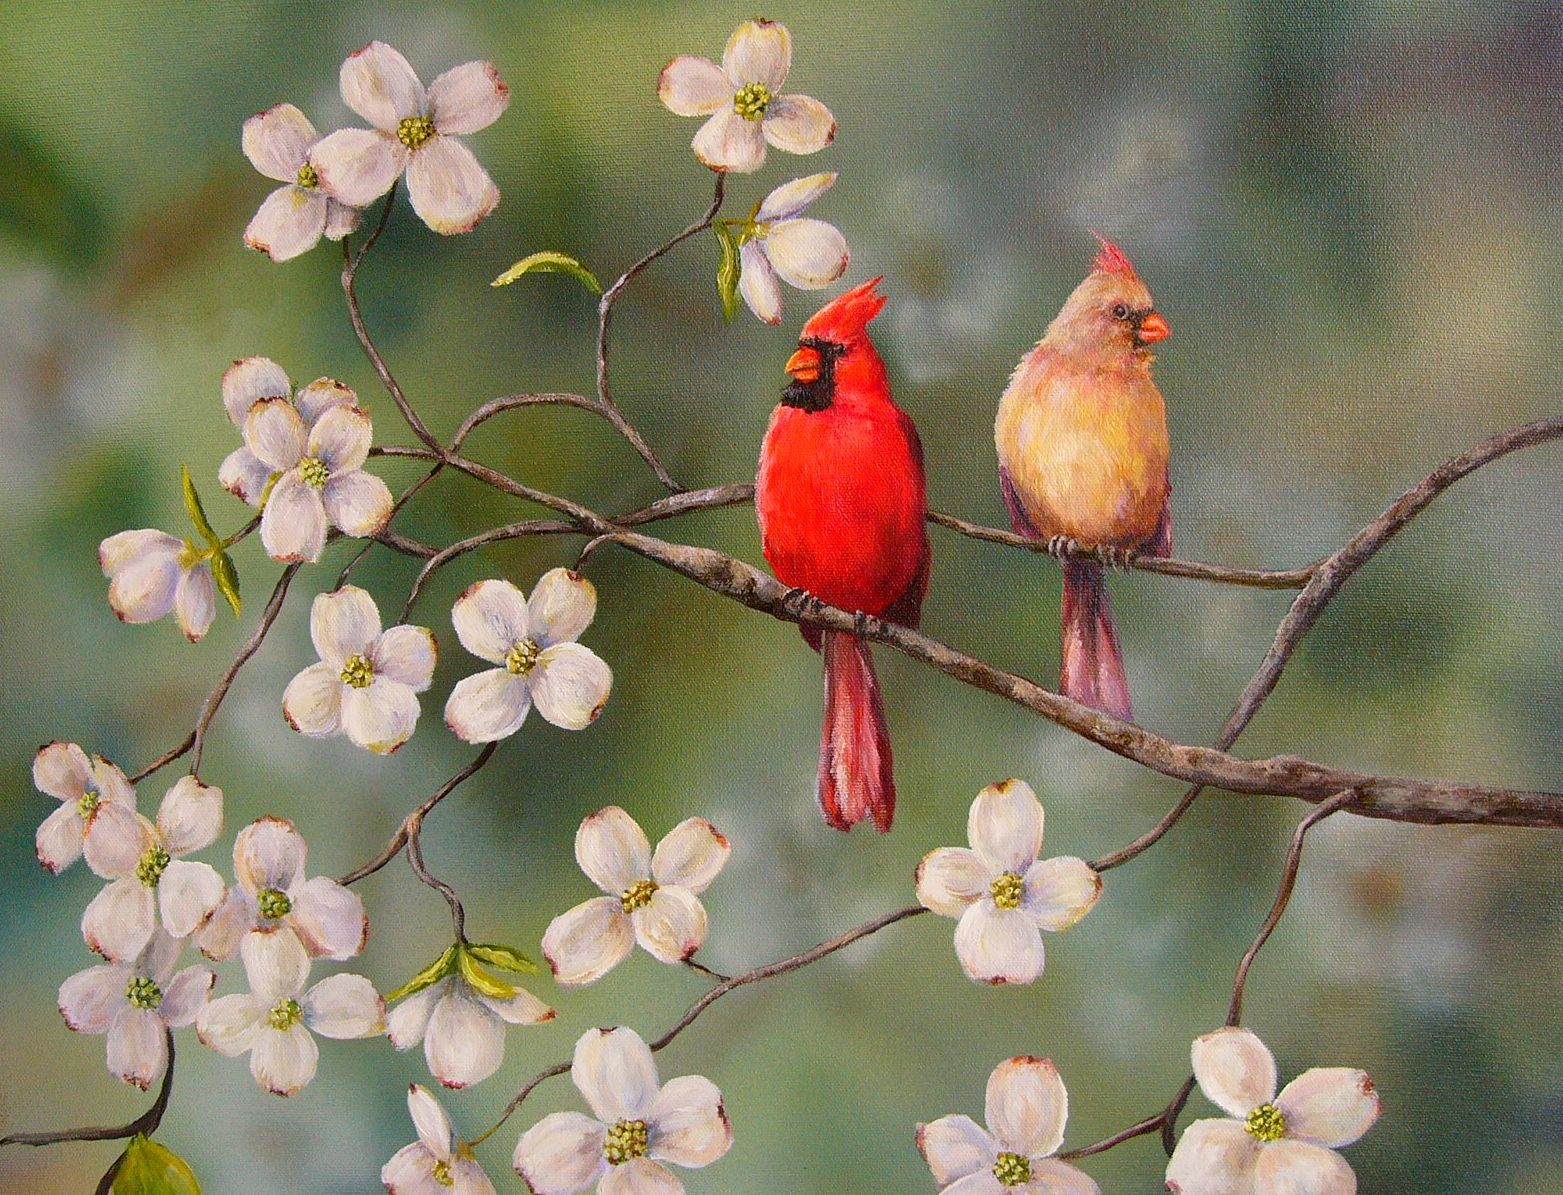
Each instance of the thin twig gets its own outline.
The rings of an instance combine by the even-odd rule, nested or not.
[[[422,883],[444,895],[451,912],[456,942],[466,942],[464,906],[452,886],[430,873],[424,861],[421,844],[421,820],[408,828],[406,843],[406,851],[411,868]]]
[[[718,983],[727,983],[731,978],[708,967],[693,958],[684,960],[684,965],[691,970],[700,974]]]
[[[160,1125],[169,1104],[173,1087],[175,1064],[175,1049],[172,1031],[164,1027],[167,1056],[167,1064],[159,1091],[152,1105],[142,1114],[127,1124],[111,1127],[88,1127],[32,1133],[19,1133],[0,1138],[0,1147],[11,1145],[45,1146],[64,1142],[116,1140],[133,1137],[139,1134],[152,1135]]]
[[[1164,1148],[1170,1157],[1175,1143],[1170,1137],[1177,1118],[1190,1095],[1194,1084],[1194,1076],[1189,1076],[1172,1100],[1159,1112],[1097,1142],[1081,1148],[1065,1152],[1058,1155],[1062,1160],[1075,1160],[1099,1154],[1127,1141],[1158,1131],[1162,1133]]]

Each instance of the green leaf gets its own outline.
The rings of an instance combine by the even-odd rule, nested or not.
[[[404,984],[385,996],[385,1000],[389,1003],[425,989],[454,972],[457,968],[460,949],[457,944],[451,944],[439,958],[419,972]]]
[[[238,573],[233,561],[228,552],[219,550],[213,557],[211,561],[213,577],[216,586],[226,599],[236,617],[241,614],[241,599]]]
[[[200,1195],[201,1187],[192,1169],[181,1157],[143,1135],[134,1136],[119,1161],[111,1189],[112,1195]]]
[[[458,950],[459,965],[462,976],[475,991],[484,996],[498,1000],[507,1000],[515,996],[517,989],[512,985],[498,979],[482,968],[466,949]]]
[[[181,476],[184,502],[191,521],[202,537],[214,548],[220,546],[221,541],[212,527],[206,515],[192,478],[187,466],[181,465]]]
[[[595,294],[602,294],[602,287],[595,275],[576,258],[558,251],[545,250],[530,255],[518,261],[492,281],[491,286],[497,287],[510,284],[529,272],[543,272],[566,273],[574,276]]]
[[[523,953],[511,947],[499,944],[469,944],[467,950],[474,958],[508,972],[523,973],[537,973],[538,966]]]
[[[721,246],[721,256],[717,272],[717,287],[726,321],[731,322],[737,313],[739,301],[739,283],[741,276],[741,263],[738,240],[729,226],[720,223],[713,225]]]

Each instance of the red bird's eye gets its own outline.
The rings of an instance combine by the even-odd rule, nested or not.
[[[1113,305],[1112,312],[1113,317],[1119,320],[1126,320],[1130,314],[1128,306],[1125,303],[1119,302]]]

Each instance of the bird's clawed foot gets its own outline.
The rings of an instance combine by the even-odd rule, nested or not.
[[[1099,562],[1105,566],[1112,568],[1129,569],[1139,553],[1136,548],[1119,547],[1107,545],[1102,545],[1094,549],[1092,553]]]
[[[855,634],[860,638],[866,638],[868,633],[870,618],[865,612],[859,610],[854,612],[854,624]]]
[[[1060,559],[1066,558],[1078,555],[1082,551],[1079,541],[1072,537],[1060,534],[1047,539],[1046,548],[1047,553]]]
[[[784,610],[796,617],[800,617],[818,613],[823,607],[824,603],[805,588],[795,587],[784,593],[781,604]]]

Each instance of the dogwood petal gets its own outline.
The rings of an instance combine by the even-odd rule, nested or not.
[[[276,262],[288,261],[306,252],[317,244],[324,232],[327,216],[328,196],[320,189],[300,187],[289,183],[272,191],[262,203],[244,231],[243,242],[249,248],[267,254]]]
[[[1033,1159],[1031,1161],[1031,1181],[1020,1188],[1024,1195],[1101,1195],[1101,1188],[1092,1178],[1077,1168],[1053,1158]]]
[[[257,458],[274,470],[289,470],[301,460],[307,443],[308,430],[297,410],[287,398],[264,398],[253,404],[246,415],[243,429],[246,444]]]
[[[243,151],[257,171],[269,178],[290,183],[295,181],[299,167],[304,164],[308,150],[319,138],[318,132],[301,110],[291,103],[280,103],[245,120],[241,137]]]
[[[1052,1060],[1021,1056],[1002,1061],[991,1073],[986,1090],[985,1118],[989,1129],[1003,1149],[1028,1157],[1053,1155],[1062,1143],[1068,1111],[1067,1092]]]
[[[383,1165],[380,1175],[382,1186],[393,1195],[447,1195],[454,1187],[441,1182],[434,1177],[433,1168],[437,1161],[447,1161],[443,1158],[437,1159],[424,1142],[420,1141],[404,1146]]]
[[[1101,894],[1102,882],[1100,875],[1078,858],[1064,856],[1039,861],[1031,866],[1024,875],[1021,907],[1031,916],[1042,929],[1056,932],[1072,926],[1094,907]]]
[[[273,472],[269,467],[246,448],[241,446],[226,456],[219,469],[218,478],[225,489],[249,505],[257,505]]]
[[[774,223],[765,242],[766,253],[773,267],[783,280],[800,289],[819,289],[836,280],[846,271],[851,256],[845,238],[834,225],[810,218],[793,218]]]
[[[360,953],[367,941],[368,921],[362,898],[330,877],[314,877],[291,892],[292,909],[286,921],[299,937],[307,952],[313,956],[344,960]]]
[[[701,1168],[721,1158],[732,1145],[733,1133],[723,1105],[721,1092],[710,1080],[700,1076],[681,1076],[662,1087],[652,1104],[648,1118],[648,1157],[690,1168]]]
[[[113,575],[108,590],[109,603],[116,616],[123,622],[138,624],[160,619],[173,609],[180,576],[179,555],[184,543],[166,535],[155,546],[148,543],[140,554],[120,565]]]
[[[494,65],[487,61],[473,61],[453,67],[435,78],[428,88],[428,113],[439,133],[470,134],[492,125],[506,109],[510,101],[510,89],[500,78]]]
[[[709,822],[700,818],[688,818],[671,831],[658,843],[651,865],[651,875],[659,885],[675,885],[695,894],[703,892],[723,869],[731,853],[731,843]]]
[[[1355,1195],[1357,1188],[1356,1178],[1349,1164],[1335,1151],[1308,1142],[1286,1139],[1265,1144],[1259,1150],[1253,1174],[1253,1195]]]
[[[82,849],[85,824],[75,805],[67,803],[59,806],[40,824],[35,837],[35,849],[39,861],[52,872],[57,874],[76,860]]]
[[[215,587],[210,564],[203,562],[182,573],[175,595],[175,613],[180,630],[190,642],[199,642],[208,630],[215,614]]]
[[[163,999],[158,1009],[159,1016],[170,1028],[180,1028],[192,1024],[206,1003],[210,992],[216,981],[216,973],[207,967],[197,965],[185,968],[175,975],[163,993]]]
[[[833,142],[837,126],[834,116],[828,107],[816,99],[805,95],[791,94],[775,97],[768,106],[761,123],[764,137],[773,145],[789,153],[810,155]]]
[[[704,57],[688,55],[675,58],[664,67],[658,78],[658,97],[670,111],[681,116],[709,115],[733,100],[735,87],[722,68]]]
[[[344,687],[340,677],[340,666],[322,662],[310,666],[296,674],[285,690],[282,706],[285,719],[294,730],[312,737],[324,736],[336,732],[340,725],[341,694]]]
[[[597,604],[596,590],[590,581],[575,571],[563,568],[554,568],[543,574],[534,587],[527,604],[530,636],[542,647],[578,639],[594,618]]]
[[[385,1003],[367,978],[352,974],[336,974],[319,981],[305,993],[300,1002],[305,1024],[317,1034],[334,1039],[354,1039],[381,1035],[385,1030]]]
[[[324,548],[328,527],[320,492],[303,481],[297,469],[290,469],[282,475],[272,489],[261,516],[260,533],[263,546],[271,558],[280,562],[317,561]]]
[[[251,992],[269,1007],[281,1001],[296,998],[303,990],[308,977],[310,965],[308,955],[294,933],[284,925],[269,929],[257,929],[245,935],[240,951]]]
[[[994,877],[993,870],[972,850],[965,848],[938,848],[925,856],[916,869],[916,890],[919,902],[928,909],[946,917],[959,917],[980,897],[987,894]]]
[[[75,803],[80,799],[93,779],[93,766],[84,750],[78,744],[54,741],[39,749],[34,758],[32,776],[34,785],[38,790],[63,802]],[[128,532],[121,535],[137,534]]]
[[[135,958],[149,942],[156,924],[154,893],[132,876],[111,881],[86,907],[81,922],[83,937],[90,949],[113,961]]]
[[[596,1116],[609,1124],[623,1119],[647,1119],[660,1088],[655,1061],[645,1041],[631,1028],[618,1027],[610,1029],[588,1029],[576,1043],[571,1071],[572,1079]]]
[[[274,816],[265,816],[245,827],[236,837],[233,855],[236,878],[251,895],[268,888],[290,893],[299,883],[305,868],[307,848],[304,838],[290,820]]]
[[[638,881],[650,877],[652,860],[649,840],[635,819],[619,806],[608,806],[584,818],[575,837],[575,857],[583,872],[604,892],[618,896]]]
[[[407,168],[408,193],[415,211],[432,230],[447,235],[468,232],[497,207],[500,191],[467,146],[455,138],[436,134],[411,155]]]
[[[369,655],[375,674],[405,685],[417,692],[425,691],[430,685],[437,658],[437,644],[431,631],[424,627],[401,624],[390,628],[380,635],[373,645]]]
[[[490,742],[505,738],[521,727],[531,707],[530,689],[525,679],[498,667],[465,678],[454,687],[445,705],[444,718],[448,727],[462,740],[471,743]]]
[[[530,616],[526,600],[520,589],[509,581],[490,579],[470,585],[457,599],[452,608],[452,621],[459,640],[467,651],[491,663],[504,664],[511,647],[530,636]]]
[[[322,376],[300,389],[295,397],[295,404],[305,425],[312,429],[328,411],[340,407],[357,407],[357,397],[353,389],[334,379]]]
[[[1045,954],[1040,931],[1032,920],[1019,909],[997,909],[990,900],[983,899],[974,904],[961,915],[954,937],[956,953],[968,976],[977,981],[994,985],[1031,983],[1040,975],[1044,967]]]
[[[389,1038],[398,1050],[406,1050],[422,1041],[430,1018],[437,1003],[456,982],[455,978],[447,977],[426,988],[403,999],[389,1012],[387,1020]]]
[[[1201,1089],[1210,1100],[1229,1114],[1241,1120],[1256,1107],[1274,1100],[1276,1094],[1277,1074],[1275,1061],[1270,1051],[1254,1033],[1242,1028],[1224,1027],[1195,1039],[1191,1049],[1192,1067]]]
[[[1044,835],[1044,816],[1041,804],[1028,784],[1014,779],[987,786],[974,800],[968,816],[968,838],[973,849],[996,872],[1011,871],[1024,875],[1040,852]]]
[[[598,980],[626,957],[634,945],[635,933],[629,916],[623,912],[619,896],[595,898],[572,908],[551,921],[542,940],[542,949],[557,982],[564,986],[581,986]]]
[[[118,1010],[125,1004],[127,986],[132,978],[131,968],[125,964],[106,964],[92,967],[72,975],[63,982],[58,992],[58,1008],[68,1027],[73,1031],[91,1034],[102,1034],[108,1031]]]
[[[701,902],[688,890],[675,886],[658,887],[651,895],[648,904],[633,911],[631,917],[637,939],[643,948],[660,961],[672,964],[682,963],[692,956],[704,941],[708,931],[708,916]]]
[[[418,698],[409,686],[382,677],[375,677],[369,686],[363,689],[344,687],[342,694],[342,730],[354,743],[376,754],[390,754],[406,742],[414,731],[419,713]]]
[[[709,168],[722,172],[749,173],[759,169],[765,160],[766,142],[760,124],[743,118],[730,105],[720,109],[703,124],[692,140],[692,147],[698,159]]]
[[[164,1023],[155,1011],[126,1005],[118,1011],[108,1031],[107,1042],[107,1068],[124,1081],[146,1091],[163,1074],[167,1064],[167,1038]]]
[[[348,205],[328,196],[325,236],[332,241],[339,241],[356,230],[360,225],[362,217],[362,210]]]
[[[598,1195],[684,1195],[685,1187],[682,1180],[657,1162],[641,1157],[610,1169],[599,1184]]]
[[[361,467],[367,458],[372,441],[372,422],[369,416],[357,407],[333,406],[321,413],[308,434],[306,454],[323,462],[332,474],[351,472]]]
[[[357,655],[368,656],[381,631],[380,615],[373,599],[367,591],[355,585],[345,585],[335,591],[319,595],[314,600],[311,613],[311,636],[314,647],[321,660],[340,669],[349,657]]]
[[[84,858],[89,868],[100,877],[111,878],[132,874],[148,843],[152,830],[147,820],[134,811],[134,806],[110,800],[106,793],[89,819],[83,843]]]
[[[254,899],[241,885],[235,884],[228,891],[208,920],[196,931],[195,942],[202,953],[217,961],[227,961],[237,953],[243,934],[255,927],[259,915]]]
[[[748,83],[760,83],[773,93],[780,90],[790,70],[791,46],[790,34],[784,25],[763,18],[746,21],[739,25],[729,39],[723,55],[723,69],[730,80],[738,87]]]
[[[176,939],[191,935],[222,901],[225,891],[224,881],[214,868],[202,862],[175,859],[169,863],[157,885],[157,898],[163,927]]]
[[[324,510],[329,521],[346,535],[360,538],[378,533],[388,522],[395,504],[387,484],[377,475],[355,470],[333,475],[328,480],[321,493]]]
[[[101,541],[99,547],[99,564],[105,576],[111,576],[133,562],[149,555],[178,555],[184,546],[183,541],[167,533],[153,529],[124,530]]]
[[[740,293],[755,316],[774,326],[782,321],[782,295],[779,282],[760,241],[748,241],[740,249],[741,273],[739,283]]]
[[[597,719],[610,696],[613,671],[593,651],[577,643],[565,642],[544,649],[538,657],[535,668],[529,678],[531,697],[542,717],[553,725],[570,730],[584,729]]]
[[[523,988],[517,988],[513,996],[502,1000],[486,996],[478,997],[484,1004],[509,1024],[530,1025],[545,1023],[554,1019],[557,1015],[555,1010]]]
[[[1333,1149],[1354,1143],[1373,1125],[1380,1113],[1380,1098],[1367,1072],[1350,1068],[1311,1068],[1295,1078],[1282,1089],[1275,1102],[1286,1121],[1286,1135]]]
[[[349,55],[340,68],[339,78],[342,97],[352,110],[379,129],[394,133],[401,120],[425,114],[427,108],[426,93],[416,73],[403,55],[386,43],[376,40]]]
[[[1192,1123],[1179,1140],[1166,1172],[1167,1190],[1189,1195],[1254,1195],[1253,1174],[1259,1151],[1259,1142],[1246,1131],[1240,1122],[1223,1119],[1205,1119]]]
[[[250,1068],[252,1075],[260,1086],[276,1095],[289,1096],[296,1093],[308,1084],[315,1075],[318,1063],[318,1047],[312,1034],[300,1024],[294,1024],[283,1030],[274,1029],[268,1024],[262,1024],[256,1031],[250,1053]]]
[[[243,428],[248,414],[254,403],[267,398],[287,399],[292,392],[291,382],[278,364],[263,356],[253,356],[237,360],[225,370],[221,384],[223,403],[230,419],[237,427]]]
[[[504,1051],[504,1023],[498,1016],[469,994],[464,984],[458,983],[451,987],[433,1009],[424,1036],[425,1057],[431,1072],[444,1086],[459,1089],[478,1083],[490,1076],[502,1063]]]
[[[171,854],[178,857],[203,849],[213,843],[221,832],[223,817],[223,794],[221,788],[204,784],[193,776],[185,775],[167,790],[159,808],[156,825],[164,847]]]
[[[918,1126],[916,1137],[917,1145],[937,1184],[942,1187],[981,1170],[990,1170],[997,1157],[998,1147],[990,1134],[969,1117],[962,1115],[952,1115]]]
[[[798,215],[834,184],[838,176],[836,172],[823,172],[792,180],[776,188],[764,199],[755,215],[757,221],[763,223],[789,219]]]
[[[604,1152],[607,1129],[605,1125],[578,1112],[560,1112],[545,1117],[521,1136],[513,1155],[513,1167],[535,1195],[574,1195],[595,1183],[609,1168]]]
[[[388,192],[407,166],[409,151],[394,134],[378,130],[347,128],[331,133],[310,150],[309,160],[318,177],[320,186],[333,199],[352,208],[363,208]]]
[[[440,1103],[428,1089],[419,1084],[409,1084],[408,1108],[420,1142],[432,1156],[441,1160],[448,1160],[453,1156],[456,1143],[452,1122]]]
[[[201,1007],[196,1020],[197,1035],[203,1044],[229,1057],[234,1057],[249,1050],[268,1010],[263,1002],[251,994],[234,994],[213,1000]]]

